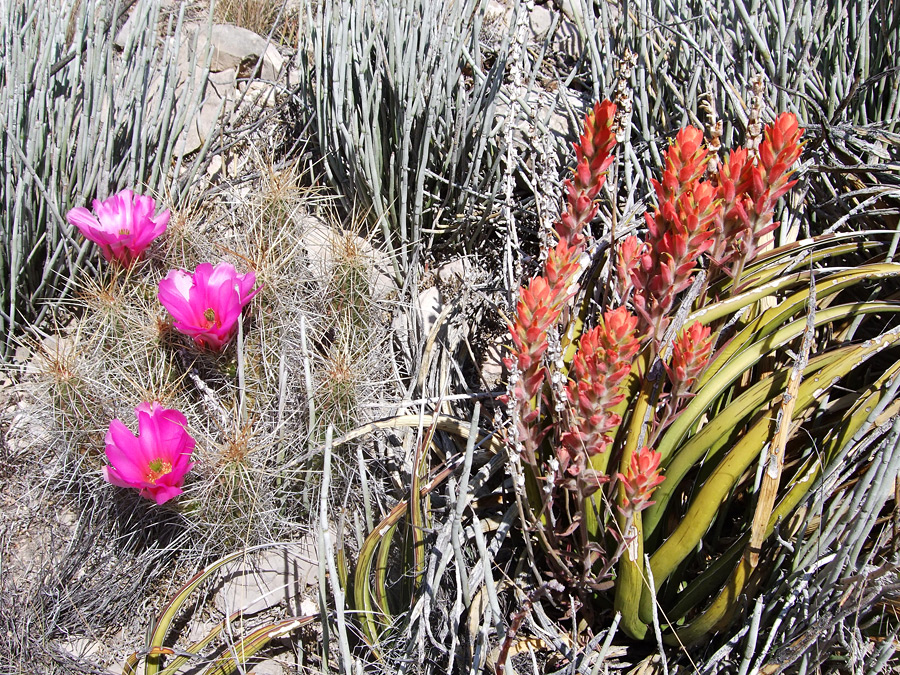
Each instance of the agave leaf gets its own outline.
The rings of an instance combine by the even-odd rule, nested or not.
[[[857,253],[863,250],[881,248],[880,242],[862,241],[863,242],[842,244],[812,251],[803,261],[803,266],[807,267],[811,264],[819,263],[830,258],[853,253]],[[773,264],[770,260],[768,264],[758,266],[758,271],[742,276],[742,286],[751,287],[767,282],[799,267],[794,259],[778,264]]]
[[[644,572],[644,538],[640,513],[635,513],[632,519],[630,531],[626,531],[628,524],[622,513],[616,513],[620,536],[633,540],[619,561],[614,609],[622,614],[621,624],[624,630],[635,639],[643,639],[649,622],[642,621],[638,614],[639,603],[646,585],[646,576]],[[650,401],[656,382],[645,376],[642,388],[633,408],[619,470],[624,473],[628,470],[632,457],[642,439],[643,429],[650,407]],[[617,490],[617,504],[623,506],[626,498],[624,486],[620,483]]]
[[[367,536],[359,553],[353,585],[355,606],[362,629],[372,644],[377,644],[380,631],[375,619],[384,624],[389,623],[386,604],[385,577],[380,568],[387,567],[379,562],[376,568],[376,582],[374,590],[370,581],[372,561],[382,538],[388,539],[392,537],[397,524],[407,511],[407,502],[403,501],[396,505],[385,519]],[[372,595],[376,595],[379,609],[373,608]]]
[[[155,675],[160,671],[159,655],[152,653],[154,648],[161,648],[168,632],[175,617],[192,592],[211,577],[214,572],[223,566],[245,555],[249,552],[266,548],[269,544],[235,552],[223,558],[197,573],[175,596],[164,609],[157,621],[151,633],[148,649],[151,653],[147,658],[146,663],[145,675]]]
[[[376,647],[380,639],[379,624],[383,626],[390,625],[390,617],[387,599],[387,562],[390,552],[390,546],[398,524],[409,510],[409,500],[403,500],[397,504],[387,516],[369,534],[364,541],[359,554],[354,575],[353,591],[355,607],[364,633],[372,645],[373,651],[378,654]],[[378,428],[421,428],[428,424],[431,429],[444,431],[468,441],[471,435],[477,434],[477,428],[473,429],[471,425],[444,415],[407,415],[367,424],[334,441],[335,446],[363,436]],[[444,481],[455,469],[446,467],[427,484],[419,487],[418,498],[423,498]],[[487,435],[478,439],[480,444],[495,453],[501,451],[501,443],[495,436]],[[373,560],[375,564],[374,585],[372,581],[372,570]]]
[[[672,494],[676,491],[685,475],[701,459],[707,462],[722,448],[730,442],[732,431],[740,426],[741,421],[764,408],[784,386],[787,376],[787,370],[779,370],[749,388],[720,411],[679,449],[664,467],[666,479],[654,492],[654,504],[643,512],[643,524],[646,539],[653,535],[665,511]],[[804,372],[806,379],[856,349],[854,344],[825,353],[811,360]]]
[[[798,269],[798,262],[802,261],[802,267],[808,267],[810,263],[816,263],[834,257],[880,247],[881,243],[861,238],[865,236],[858,232],[849,232],[840,234],[830,234],[806,239],[781,246],[757,257],[752,264],[748,265],[742,278],[742,286],[751,287],[765,283],[791,269]],[[726,292],[731,288],[732,280],[727,278],[721,285],[722,292]],[[843,239],[857,240],[852,243],[843,243],[825,246]]]
[[[224,630],[226,626],[239,620],[243,614],[241,610],[230,615],[228,618],[221,621],[206,635],[200,640],[193,643],[173,660],[161,671],[160,675],[175,675],[178,671],[192,656],[195,657],[204,649]]]
[[[802,478],[793,481],[787,494],[771,515],[765,533],[766,537],[770,536],[778,522],[784,519],[803,499],[830,461],[844,449],[846,445],[855,443],[861,432],[880,423],[878,419],[872,419],[872,413],[885,395],[891,381],[900,371],[900,361],[896,361],[876,382],[866,389],[852,409],[843,417],[843,421],[822,445],[822,454],[808,459],[804,468],[796,474]],[[736,542],[721,559],[726,570],[742,551],[745,555],[734,569],[729,581],[710,606],[704,612],[688,625],[677,629],[677,641],[686,644],[698,641],[710,631],[730,620],[736,608],[738,598],[753,569],[746,548],[749,542],[749,532]],[[684,592],[672,612],[667,614],[672,621],[707,599],[714,585],[703,581],[712,568]]]
[[[745,346],[741,351],[733,355],[727,353],[716,356],[715,362],[727,361],[715,368],[715,374],[698,387],[696,395],[681,414],[673,421],[657,444],[656,450],[661,453],[663,462],[668,460],[711,404],[734,382],[766,355],[775,351],[803,333],[806,327],[806,318],[794,321],[765,337]],[[900,304],[869,302],[852,304],[830,307],[816,312],[815,323],[817,327],[839,319],[866,314],[900,312]]]
[[[703,615],[686,626],[675,628],[675,635],[666,636],[665,641],[670,644],[689,645],[696,642],[724,619],[737,601],[740,590],[729,600],[728,594],[743,587],[751,570],[749,564],[742,560],[732,571],[730,581]],[[679,595],[679,601],[665,616],[673,623],[699,604],[705,602],[721,581],[723,572],[727,573],[741,555],[751,536],[747,533],[737,541],[699,578]],[[823,465],[819,458],[814,457],[809,459],[798,474],[800,478],[792,482],[791,486],[772,512],[766,530],[766,536],[771,535],[778,523],[786,518],[801,502],[808,492],[809,488],[821,474]]]
[[[311,622],[315,617],[304,616],[285,619],[256,629],[227,650],[204,671],[205,675],[230,675],[240,669],[243,673],[243,667],[247,662],[251,658],[262,649],[271,641],[285,636]]]
[[[708,529],[729,492],[772,437],[777,423],[774,418],[762,418],[747,431],[710,476],[692,501],[682,521],[651,557],[651,567],[657,591],[676,568],[697,545]],[[854,350],[833,364],[823,369],[817,378],[804,382],[799,389],[793,418],[797,419],[807,407],[815,404],[822,393],[828,390],[844,376],[865,361],[900,339],[900,327],[860,345]],[[641,604],[641,616],[651,616],[651,596],[649,592],[644,594]]]
[[[706,306],[690,315],[685,323],[699,321],[704,325],[708,325],[719,319],[729,316],[762,298],[773,295],[778,291],[803,282],[808,283],[809,272],[803,271],[770,281],[757,288],[753,288],[738,295]],[[836,273],[816,282],[817,298],[825,298],[855,283],[900,275],[900,264],[882,263],[868,265],[852,270]],[[782,301],[775,307],[768,310],[745,328],[745,337],[749,338],[759,328],[766,325],[777,326],[776,317],[783,317],[782,321],[805,306],[807,294],[804,290]],[[743,343],[736,338],[727,346],[728,354],[737,351]],[[746,330],[754,325],[753,330]]]
[[[793,481],[787,494],[776,508],[768,523],[767,536],[771,534],[776,524],[784,520],[798,502],[795,491],[802,497],[807,493],[824,468],[863,430],[867,421],[870,427],[877,426],[885,422],[880,418],[870,419],[891,381],[900,371],[900,361],[897,361],[874,383],[860,397],[844,417],[844,422],[819,445],[821,456],[810,457],[796,475],[802,477]],[[679,593],[677,601],[672,608],[666,610],[666,616],[670,623],[674,623],[692,609],[706,602],[716,590],[722,585],[749,541],[749,533],[745,533],[721,556],[710,564],[708,568],[684,590]],[[897,411],[885,411],[892,415]],[[893,407],[900,406],[900,400]]]

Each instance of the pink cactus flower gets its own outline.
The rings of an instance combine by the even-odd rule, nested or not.
[[[174,318],[174,327],[184,334],[191,336],[199,347],[219,351],[235,336],[241,311],[262,288],[253,289],[256,279],[254,272],[239,274],[229,263],[220,263],[214,267],[208,263],[202,263],[192,275],[183,270],[171,270],[159,284],[158,299]]]
[[[102,468],[106,480],[116,486],[138,488],[141,496],[161,504],[181,494],[185,475],[193,466],[190,460],[196,441],[186,432],[186,418],[177,410],[162,408],[158,402],[143,402],[134,409],[138,419],[139,434],[135,436],[118,418],[112,421],[105,439],[107,457],[111,465]]]
[[[93,200],[94,215],[84,207],[73,208],[66,215],[68,222],[79,229],[86,238],[100,246],[102,254],[107,261],[115,261],[125,266],[140,258],[151,242],[165,232],[170,218],[170,210],[154,215],[156,206],[154,198],[134,194],[131,190],[127,189],[103,201]]]

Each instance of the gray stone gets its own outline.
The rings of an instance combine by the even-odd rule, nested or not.
[[[544,39],[552,26],[553,14],[551,9],[542,5],[537,5],[530,11],[530,28],[535,39],[540,40]]]
[[[245,85],[246,99],[262,107],[274,107],[276,104],[276,88],[267,82],[261,81],[255,81]]]
[[[466,260],[462,258],[456,260],[448,262],[437,269],[437,276],[441,283],[446,284],[450,284],[461,281],[467,280],[468,268]]]
[[[224,99],[218,96],[213,90],[207,97],[196,116],[189,122],[182,141],[177,149],[177,154],[186,155],[199,149],[214,130],[220,118],[220,114],[224,109]]]
[[[346,232],[339,232],[320,219],[312,217],[304,217],[300,223],[302,227],[301,239],[313,268],[322,274],[329,274],[334,267],[337,256],[344,255],[342,251],[352,249],[372,265],[369,277],[373,300],[382,301],[395,290],[391,277],[385,272],[391,269],[389,260],[386,255],[374,247],[366,240],[352,233]]]
[[[197,52],[202,55],[207,43],[212,47],[211,71],[217,72],[233,68],[237,70],[240,77],[249,77],[252,73],[245,70],[253,68],[260,56],[263,56],[261,75],[263,79],[276,79],[284,64],[284,60],[274,45],[267,42],[265,38],[249,30],[240,27],[224,24],[213,25],[208,37],[201,31],[198,35]]]
[[[225,575],[221,590],[215,595],[214,602],[217,609],[227,615],[240,611],[250,615],[280,604],[285,606],[289,614],[298,614],[309,607],[301,604],[305,598],[315,597],[318,581],[318,560],[314,536],[310,536],[290,546],[269,548],[250,555],[239,564],[235,563]]]

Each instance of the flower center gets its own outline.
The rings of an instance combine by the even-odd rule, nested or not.
[[[156,480],[172,471],[172,464],[162,459],[156,459],[149,462],[146,478],[147,482],[155,484]]]
[[[119,236],[126,236],[130,234],[130,230],[123,228],[118,231]]]
[[[204,315],[205,319],[211,324],[215,321],[216,317],[215,312],[212,308],[205,309]]]

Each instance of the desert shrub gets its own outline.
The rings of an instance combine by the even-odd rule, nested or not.
[[[469,217],[469,233],[488,217],[500,185],[498,144],[492,131],[509,50],[509,35],[489,61],[483,51],[480,32],[485,13],[483,2],[439,3],[411,0],[398,3],[360,3],[339,2],[307,3],[304,12],[306,24],[301,32],[300,47],[303,64],[300,92],[314,120],[314,130],[327,173],[348,204],[368,211],[371,221],[380,228],[399,275],[437,232],[454,228],[457,219]]]
[[[63,219],[67,209],[131,186],[143,185],[153,191],[170,189],[172,163],[181,131],[195,112],[205,79],[202,61],[189,64],[194,73],[187,82],[179,80],[178,63],[180,44],[183,39],[182,13],[161,24],[159,0],[142,0],[136,4],[127,32],[119,34],[124,18],[120,2],[5,2],[0,10],[0,39],[5,53],[0,69],[0,106],[4,121],[0,143],[5,179],[0,186],[4,240],[0,266],[0,331],[4,336],[0,357],[6,355],[15,334],[30,322],[40,324],[57,301],[74,291],[78,269],[93,269],[92,251]]]

